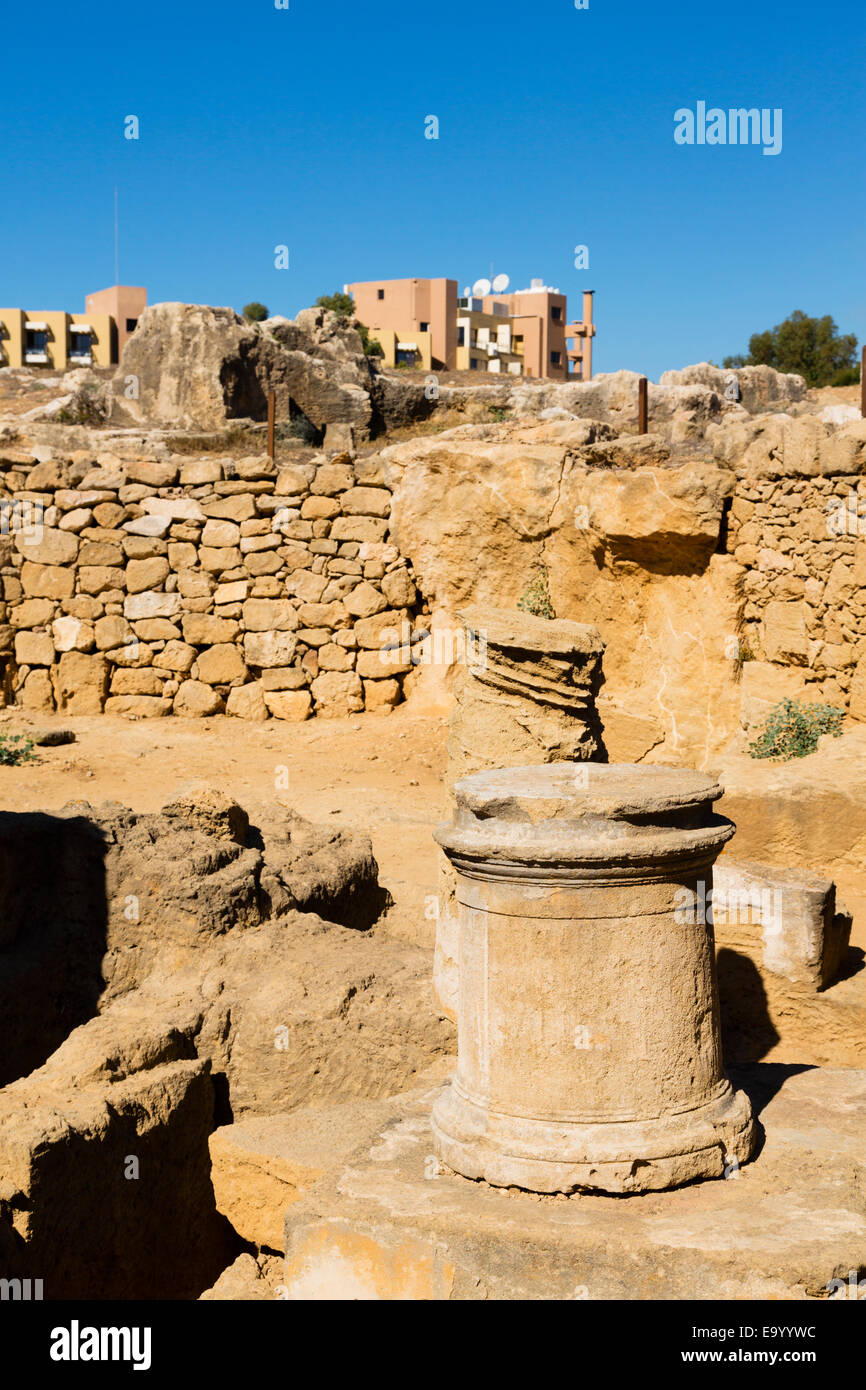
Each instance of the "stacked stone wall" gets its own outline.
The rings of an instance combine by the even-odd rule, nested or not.
[[[169,456],[165,462],[73,458],[35,463],[25,457],[0,459],[0,577],[0,655],[5,666],[5,700],[32,711],[199,717],[223,712],[249,719],[291,719],[388,709],[401,700],[403,678],[411,666],[404,648],[389,651],[417,606],[417,594],[409,566],[389,540],[390,497],[377,458],[361,459],[346,454],[278,467],[264,456],[239,459]]]
[[[830,476],[739,479],[731,505],[726,548],[744,568],[744,655],[778,665],[798,668],[812,695],[844,708],[858,692],[861,672],[866,678],[866,481],[858,474],[839,474]]]

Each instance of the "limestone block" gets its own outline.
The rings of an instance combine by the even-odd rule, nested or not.
[[[116,669],[111,677],[110,690],[111,696],[141,695],[162,697],[163,683],[151,667]]]
[[[332,523],[330,535],[332,540],[343,541],[372,542],[383,541],[388,533],[389,525],[388,521],[368,516],[340,516]]]
[[[171,521],[187,521],[194,520],[205,521],[205,515],[199,503],[194,498],[145,497],[141,504],[147,514],[163,518],[167,518]]]
[[[275,718],[298,722],[304,722],[310,713],[313,699],[307,690],[287,691],[264,690],[264,699],[268,709]]]
[[[297,646],[297,638],[293,632],[276,631],[247,632],[244,637],[244,656],[246,663],[250,666],[258,668],[286,666],[292,662]]]
[[[240,548],[212,548],[202,545],[199,549],[199,561],[203,570],[212,573],[219,573],[237,568],[243,563]]]
[[[196,665],[196,678],[210,685],[242,685],[248,678],[248,672],[238,647],[232,643],[224,643],[207,648],[199,652]]]
[[[184,613],[182,620],[183,637],[186,642],[196,646],[207,646],[232,641],[239,631],[237,621],[205,613]]]
[[[52,633],[54,645],[58,652],[77,650],[86,652],[92,650],[95,643],[95,634],[93,625],[74,616],[68,615],[55,619],[52,625]]]
[[[185,642],[177,640],[168,641],[160,654],[160,665],[169,670],[181,673],[185,673],[190,670],[198,654],[195,647]]]
[[[221,548],[229,548],[238,546],[240,539],[240,526],[235,522],[228,520],[209,519],[205,525],[201,537],[201,544],[206,547]]]
[[[82,542],[79,553],[78,560],[79,565],[116,568],[122,568],[125,563],[125,558],[123,548],[117,544],[101,541],[86,541]]]
[[[829,985],[837,975],[848,948],[852,918],[843,912],[837,913],[835,883],[799,869],[788,869],[722,856],[714,870],[711,904],[717,947],[744,951],[755,961],[761,973],[770,972],[817,991]]]
[[[250,721],[265,721],[269,716],[269,711],[264,698],[261,682],[252,681],[245,684],[233,687],[229,692],[226,704],[226,714]]]
[[[51,622],[55,612],[55,605],[51,600],[43,598],[27,599],[10,609],[9,616],[11,625],[16,628],[30,628],[46,626]]]
[[[130,695],[111,695],[106,699],[104,713],[131,718],[159,718],[166,717],[172,713],[172,699],[153,696],[129,694]]]
[[[309,485],[310,492],[317,495],[333,496],[352,487],[354,483],[354,475],[351,463],[345,462],[339,462],[335,460],[321,465],[316,470],[315,476]]]
[[[50,667],[54,660],[55,651],[53,639],[49,634],[28,631],[17,632],[14,643],[15,657],[19,665],[40,666]]]
[[[78,555],[79,541],[77,535],[49,526],[15,531],[15,545],[18,552],[31,562],[46,565],[64,565],[73,563]]]
[[[355,586],[346,596],[343,600],[346,609],[353,617],[368,618],[390,607],[388,600],[381,591],[365,580]]]
[[[374,711],[393,708],[401,701],[401,688],[399,682],[393,678],[383,680],[367,680],[363,681],[364,699],[364,706],[367,711]]]
[[[362,682],[355,672],[325,671],[314,679],[310,688],[316,701],[318,712],[329,717],[337,717],[362,710],[364,706],[364,695]]]
[[[267,668],[262,671],[261,684],[264,691],[298,690],[307,686],[309,682],[308,677],[303,669],[298,666]]]
[[[103,593],[109,590],[124,589],[126,582],[125,570],[106,566],[81,566],[77,571],[79,589],[88,594],[95,595]]]
[[[54,599],[66,599],[72,596],[75,583],[75,573],[73,569],[60,566],[38,564],[25,560],[21,570],[21,582],[24,593],[30,597],[44,597]]]
[[[243,609],[242,626],[247,631],[254,632],[277,631],[295,631],[299,625],[297,612],[287,600],[278,600],[262,598],[251,598],[244,601]]]
[[[403,623],[406,618],[405,610],[387,609],[368,618],[359,619],[354,625],[354,631],[358,646],[368,650],[379,650],[388,645],[399,641]]]
[[[37,712],[53,711],[55,707],[53,688],[49,671],[43,667],[29,671],[22,688],[18,693],[17,702],[26,710]]]
[[[174,699],[173,709],[175,714],[184,717],[207,717],[222,712],[224,703],[220,695],[209,686],[199,681],[189,679],[182,682]]]
[[[340,506],[343,514],[384,518],[389,517],[391,506],[391,493],[387,489],[367,486],[357,486],[349,489],[340,496]]]
[[[180,611],[180,595],[176,593],[165,593],[150,591],[128,596],[124,602],[124,616],[130,620],[161,617],[171,618]]]
[[[102,712],[105,699],[108,676],[108,664],[101,655],[88,655],[74,650],[62,653],[52,673],[55,699],[58,710],[76,714],[97,714]]]
[[[765,608],[763,618],[763,649],[766,660],[801,665],[806,664],[809,653],[806,626],[806,607],[805,603],[772,600]]]
[[[416,589],[405,568],[400,568],[382,576],[381,588],[390,606],[396,608],[413,606],[417,599]]]
[[[126,568],[126,587],[128,593],[134,594],[157,589],[169,574],[169,561],[160,555],[144,560],[130,560]]]

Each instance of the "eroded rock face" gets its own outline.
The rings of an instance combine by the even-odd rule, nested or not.
[[[296,321],[272,318],[263,325],[250,325],[231,309],[165,302],[145,309],[127,345],[115,380],[111,411],[115,422],[214,430],[234,418],[265,418],[268,390],[275,390],[281,420],[288,418],[290,400],[321,430],[330,422],[349,422],[364,432],[370,424],[372,374],[359,337],[349,322],[323,310],[305,310]],[[129,378],[137,378],[137,395],[128,395]]]
[[[288,811],[263,807],[251,829],[247,813],[222,792],[191,786],[158,813],[139,814],[121,806],[72,803],[57,815],[0,813],[0,878],[7,886],[0,921],[4,949],[0,955],[0,1015],[4,1035],[2,1081],[7,1082],[41,1064],[76,1025],[147,978],[161,952],[190,950],[226,933],[251,928],[290,912],[327,912],[331,920],[364,930],[376,920],[386,900],[368,837],[313,826]]]
[[[707,387],[724,399],[732,379],[737,382],[737,394],[732,398],[752,414],[774,409],[784,409],[805,399],[807,388],[805,380],[797,374],[780,373],[768,366],[750,366],[733,369],[723,368],[704,362],[678,370],[665,371],[660,377],[660,387],[672,387],[696,385]]]
[[[613,467],[610,436],[587,437],[586,422],[565,422],[560,443],[490,441],[485,427],[467,427],[436,438],[411,441],[382,451],[393,493],[391,532],[402,553],[411,555],[419,587],[432,608],[432,629],[459,630],[458,611],[466,603],[515,608],[541,565],[547,570],[555,617],[596,626],[605,645],[605,677],[612,703],[604,716],[615,732],[625,715],[642,720],[639,751],[703,764],[739,729],[740,697],[731,647],[736,648],[743,607],[739,569],[733,557],[719,554],[732,479],[728,470],[700,459],[656,465],[623,466],[631,445],[624,439]],[[449,681],[445,663],[423,667],[411,686],[413,698]],[[612,756],[629,756],[634,739],[628,731]],[[607,456],[600,467],[588,462],[600,448]]]
[[[217,1212],[209,1177],[208,1136],[213,1124],[214,1096],[208,1065],[181,1034],[139,1014],[136,1033],[124,1044],[107,1018],[78,1029],[42,1068],[0,1092],[0,1267],[5,1278],[42,1278],[44,1299],[193,1298],[212,1281],[237,1250],[237,1238]]]
[[[386,900],[366,836],[318,828],[277,807],[245,809],[219,791],[191,784],[157,814],[139,815],[119,806],[76,803],[57,815],[0,816],[0,880],[5,890],[0,951],[0,1042],[9,1084],[0,1090],[0,1269],[4,1278],[43,1278],[45,1298],[196,1298],[239,1253],[238,1236],[216,1212],[207,1141],[216,1124],[329,1099],[384,1096],[411,1085],[417,1073],[453,1048],[453,1031],[429,1007],[429,953],[368,930]]]

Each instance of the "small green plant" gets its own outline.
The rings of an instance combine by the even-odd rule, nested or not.
[[[490,405],[488,408],[490,415],[495,422],[502,422],[506,420],[510,414],[509,409],[494,405]]]
[[[22,763],[35,760],[35,756],[32,751],[34,746],[33,741],[23,736],[0,733],[0,765],[18,765]]]
[[[549,593],[548,575],[546,568],[542,566],[527,586],[517,604],[518,609],[524,611],[541,618],[552,620],[555,616]]]
[[[823,704],[809,704],[785,698],[772,709],[756,740],[748,745],[751,758],[784,761],[809,755],[817,749],[819,739],[824,733],[839,738],[845,711]]]
[[[361,339],[364,353],[369,357],[383,357],[384,353],[381,345],[377,339],[370,338],[370,332],[369,327],[357,320],[354,325]]]
[[[95,428],[102,426],[105,422],[106,410],[105,404],[92,383],[84,383],[78,388],[70,405],[58,412],[57,419],[62,423],[80,425]]]
[[[244,317],[250,322],[261,322],[265,320],[269,317],[269,312],[267,306],[255,300],[244,306],[242,313]]]

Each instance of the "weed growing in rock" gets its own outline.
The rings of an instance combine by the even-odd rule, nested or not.
[[[105,423],[106,407],[98,395],[95,387],[89,383],[84,383],[77,391],[71,404],[60,411],[57,417],[61,423],[73,424],[97,428]]]
[[[545,567],[540,567],[534,579],[530,581],[517,603],[517,608],[538,617],[553,620],[555,615],[550,596],[547,571]]]
[[[750,755],[756,759],[766,758],[778,761],[787,761],[797,757],[803,757],[815,751],[820,737],[828,733],[834,737],[840,737],[844,712],[829,705],[805,703],[786,698],[772,709],[757,739],[749,745]]]
[[[22,763],[35,760],[33,752],[33,741],[21,735],[8,735],[0,732],[0,765],[18,765]]]

